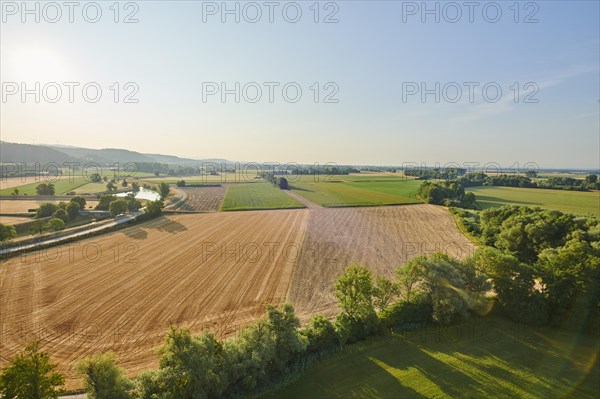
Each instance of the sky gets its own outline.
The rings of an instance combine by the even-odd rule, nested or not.
[[[94,148],[123,148],[146,153],[160,153],[195,158],[224,158],[237,161],[359,164],[378,165],[472,163],[512,166],[533,163],[546,168],[600,168],[600,10],[599,1],[477,2],[421,2],[385,1],[211,2],[189,1],[78,2],[71,10],[62,3],[28,2],[26,8],[19,2],[1,2],[2,20],[0,27],[1,139],[9,142],[69,145]]]

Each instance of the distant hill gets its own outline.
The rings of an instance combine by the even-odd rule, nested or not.
[[[146,154],[128,150],[114,148],[96,149],[59,145],[37,145],[10,143],[2,141],[0,145],[1,154],[0,163],[33,163],[38,162],[42,163],[55,162],[61,163],[68,162],[74,162],[85,163],[94,162],[104,165],[109,165],[115,163],[157,163],[173,165],[194,166],[198,166],[203,163],[211,163],[224,164],[231,168],[235,163],[224,159],[199,159],[183,158],[171,155],[157,154]]]
[[[46,146],[10,143],[2,141],[0,143],[0,163],[34,163],[38,162],[44,164],[54,162],[58,163],[69,162],[81,162],[78,158],[65,153],[56,149]]]

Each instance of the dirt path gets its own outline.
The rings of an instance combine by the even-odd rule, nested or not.
[[[296,193],[291,190],[281,190],[283,191],[293,198],[305,205],[307,209],[322,209],[323,207],[307,199],[299,194]]]

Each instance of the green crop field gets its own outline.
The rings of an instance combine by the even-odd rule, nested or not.
[[[70,178],[66,176],[61,178],[53,180],[42,180],[38,182],[30,183],[20,186],[7,188],[0,190],[0,195],[11,195],[16,187],[19,191],[19,195],[25,195],[36,196],[36,187],[42,183],[52,183],[55,187],[55,194],[60,195],[65,194],[89,183],[89,181],[82,177],[78,177]]]
[[[537,206],[577,214],[592,214],[600,217],[600,192],[584,192],[561,190],[524,188],[503,187],[486,186],[482,187],[471,187],[466,190],[475,193],[477,202],[482,208],[498,207],[510,204],[524,205],[533,207]]]
[[[419,203],[420,201],[416,199],[415,194],[421,182],[414,180],[407,180],[403,178],[394,178],[380,181],[380,177],[368,179],[361,176],[345,176],[348,180],[317,182],[302,181],[290,183],[291,189],[309,200],[323,206],[329,207],[342,206],[365,206],[388,205]]]
[[[161,182],[172,184],[174,184],[179,181],[183,180],[190,184],[213,183],[249,183],[262,180],[259,177],[257,170],[241,170],[234,173],[224,173],[216,175],[206,175],[184,176],[151,176],[139,179],[143,182],[148,182],[157,184]]]
[[[74,190],[71,190],[78,194],[85,193],[90,193],[90,194],[102,192],[107,191],[106,184],[107,186],[107,182],[101,181],[103,182],[95,183],[88,183],[82,186],[78,187]],[[119,181],[116,184],[118,188],[122,188]]]
[[[529,329],[500,318],[491,317],[444,329],[432,328],[422,331],[415,331],[387,339],[372,339],[347,346],[343,352],[332,355],[310,368],[297,380],[290,385],[268,396],[270,398],[509,398],[597,398],[600,384],[600,370],[597,362],[598,342],[595,338],[549,328]]]
[[[271,209],[303,208],[305,206],[291,197],[281,190],[266,182],[256,182],[258,183],[235,184],[228,187],[221,208],[224,211],[252,210]]]

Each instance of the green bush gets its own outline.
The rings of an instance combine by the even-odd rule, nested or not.
[[[51,218],[47,223],[45,227],[49,230],[54,231],[59,231],[64,229],[65,227],[65,223],[62,219],[58,218]]]
[[[36,214],[36,218],[41,218],[50,216],[54,214],[58,208],[55,204],[51,203],[42,203],[37,210]]]

